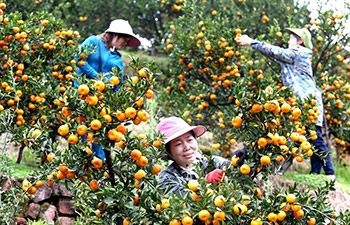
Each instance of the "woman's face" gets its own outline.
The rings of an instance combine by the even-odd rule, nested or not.
[[[196,160],[198,145],[196,138],[194,138],[191,132],[188,132],[174,139],[170,142],[170,152],[171,156],[176,162],[179,166],[186,167],[190,164]]]
[[[122,49],[123,47],[127,45],[131,38],[129,37],[119,37],[119,39],[116,35],[113,39],[113,46],[115,46],[115,49],[118,50]]]
[[[290,38],[288,42],[288,47],[290,48],[294,47],[298,45],[300,45],[304,42],[303,41],[302,39],[297,40],[299,39],[294,35],[292,34],[291,33]]]

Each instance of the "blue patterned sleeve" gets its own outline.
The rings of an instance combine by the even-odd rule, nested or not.
[[[255,40],[253,40],[250,45],[253,49],[260,53],[277,61],[277,63],[289,63],[289,64],[293,63],[296,56],[296,52],[291,49],[287,49],[276,46],[266,43]]]
[[[80,48],[85,48],[90,52],[94,50],[98,51],[98,39],[96,36],[92,36],[88,38],[87,38],[82,44]],[[81,71],[85,74],[87,78],[94,78],[97,76],[97,72],[89,63],[90,60],[87,60],[83,66],[78,66]],[[90,55],[87,57],[89,58],[92,56]],[[97,61],[96,63],[98,63]]]

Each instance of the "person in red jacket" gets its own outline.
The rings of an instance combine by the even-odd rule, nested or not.
[[[211,171],[207,171],[208,169],[209,160],[201,154],[198,145],[196,138],[201,136],[206,132],[206,128],[203,126],[191,126],[182,119],[178,117],[167,117],[158,124],[157,129],[161,134],[165,135],[166,139],[164,141],[167,154],[170,160],[169,164],[165,169],[161,171],[158,177],[158,186],[164,189],[164,191],[182,195],[186,189],[184,185],[188,183],[191,180],[195,180],[199,178],[199,174],[198,167],[206,174],[205,179],[212,184],[214,182],[219,183],[222,179],[223,173],[222,168],[230,163],[230,161],[221,157],[217,156],[212,157],[214,164],[215,170]],[[240,158],[237,163],[237,164],[241,165],[246,157],[246,150],[237,150],[233,154]],[[199,167],[193,166],[199,163]]]

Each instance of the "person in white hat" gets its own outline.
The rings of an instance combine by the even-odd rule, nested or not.
[[[321,93],[317,88],[313,75],[312,66],[312,51],[313,47],[310,32],[305,28],[288,28],[286,29],[290,34],[290,38],[288,44],[288,48],[282,48],[278,46],[274,46],[251,38],[246,35],[239,37],[237,41],[240,45],[249,46],[256,51],[270,58],[281,66],[281,72],[283,85],[291,87],[293,90],[294,94],[302,99],[309,97],[310,95],[316,98],[319,115],[316,124],[317,140],[309,140],[319,152],[325,152],[329,153],[329,150],[322,137],[323,113],[323,106]],[[325,174],[330,176],[332,180],[336,180],[335,173],[330,154],[325,159],[325,163],[320,157],[313,153],[310,160],[311,162],[311,174],[320,174],[321,168],[323,167]]]
[[[78,70],[77,72],[78,76],[84,76],[90,79],[98,78],[98,73],[109,74],[105,77],[109,80],[114,75],[111,73],[112,68],[116,68],[120,71],[120,81],[123,82],[124,78],[123,71],[124,67],[122,57],[119,51],[125,46],[136,47],[140,45],[140,41],[133,32],[132,28],[127,20],[118,19],[111,22],[108,29],[103,33],[99,35],[89,37],[81,44],[80,48],[81,50],[85,48],[90,52],[95,51],[93,54],[89,54],[86,59],[85,59],[83,54],[79,56],[78,60],[85,60],[85,64],[83,65],[78,65]],[[92,144],[92,150],[96,153],[99,158],[104,159],[105,157],[103,149],[98,144]],[[78,87],[79,83],[74,80],[74,87]],[[115,91],[119,88],[115,85],[114,89]]]
[[[203,126],[191,126],[182,119],[178,117],[169,117],[162,120],[157,126],[156,130],[165,136],[165,140],[163,141],[165,145],[167,155],[171,161],[167,167],[158,174],[158,186],[169,193],[182,194],[186,191],[185,185],[191,180],[195,180],[199,178],[199,172],[194,164],[198,164],[200,168],[206,175],[205,180],[211,183],[217,183],[221,181],[223,176],[223,167],[229,165],[231,161],[218,156],[212,156],[215,168],[213,171],[209,171],[209,160],[200,154],[198,144],[196,138],[199,137],[205,133],[207,129]],[[247,153],[242,149],[232,153],[240,159],[237,162],[238,165],[242,165]]]

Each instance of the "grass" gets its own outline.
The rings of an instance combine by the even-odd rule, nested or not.
[[[12,176],[14,176],[16,178],[23,178],[30,174],[34,171],[38,171],[39,169],[37,165],[35,164],[25,163],[17,164],[15,160],[9,160],[8,165],[10,167],[13,169]]]
[[[34,171],[38,171],[39,170],[38,166],[39,162],[35,155],[31,154],[29,150],[28,149],[24,149],[23,156],[21,163],[19,164],[16,163],[16,157],[10,158],[8,156],[2,155],[1,159],[3,162],[7,162],[2,166],[6,166],[10,168],[11,168],[10,175],[16,178],[23,178],[30,174]]]
[[[323,174],[317,175],[309,174],[309,168],[308,168],[304,166],[297,166],[295,170],[287,172],[283,175],[286,179],[295,181],[296,182],[303,185],[308,188],[314,189],[325,184],[325,182],[331,180],[327,176]],[[340,164],[336,162],[334,159],[333,164],[333,165],[335,169],[335,174],[337,178],[337,180],[335,184],[341,191],[345,193],[350,194],[350,186],[349,167],[349,163],[345,163]]]

